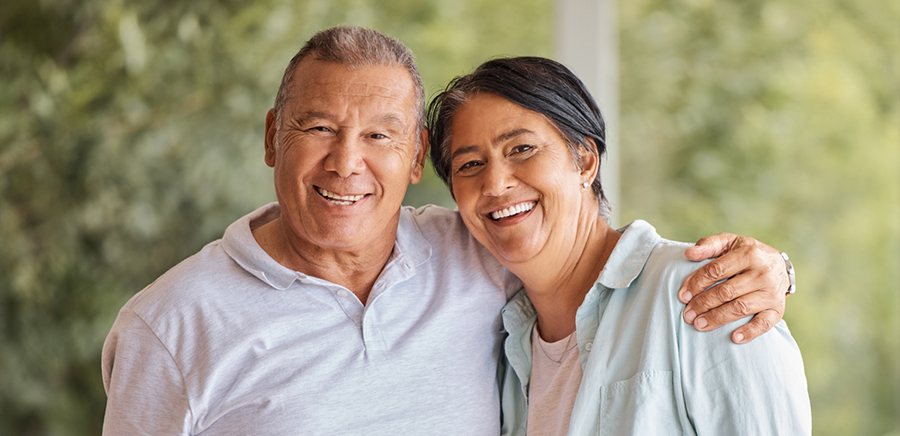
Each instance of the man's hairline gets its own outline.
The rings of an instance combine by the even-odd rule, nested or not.
[[[422,146],[421,134],[428,130],[424,118],[424,96],[422,101],[423,109],[419,110],[418,97],[416,91],[418,87],[411,71],[402,64],[392,63],[349,63],[339,62],[313,57],[317,53],[313,51],[297,61],[292,70],[289,78],[283,86],[284,93],[280,109],[277,100],[274,108],[275,114],[275,125],[276,129],[273,141],[274,148],[278,149],[282,146],[281,135],[284,118],[283,114],[288,101],[295,90],[295,77],[298,73],[303,62],[308,59],[342,66],[352,69],[383,66],[403,70],[406,74],[407,82],[412,89],[413,99],[412,109],[414,121],[413,126],[413,138],[415,145],[411,167],[415,167],[418,161],[417,157]]]
[[[313,50],[295,62],[290,72],[290,76],[280,89],[283,99],[277,99],[274,106],[276,130],[275,139],[275,147],[280,147],[280,132],[284,119],[283,115],[288,102],[296,89],[295,78],[303,62],[308,59],[343,66],[352,70],[368,67],[385,67],[399,69],[405,72],[409,85],[412,89],[414,126],[415,142],[415,151],[417,155],[421,145],[420,135],[427,129],[425,115],[424,89],[418,86],[412,73],[403,63],[387,62],[361,62],[355,63],[334,61],[318,57],[318,52]],[[423,95],[419,96],[417,91],[421,91]]]
[[[357,62],[345,62],[323,59],[318,50],[311,50],[302,57],[293,61],[289,65],[290,71],[285,72],[288,77],[286,82],[282,79],[283,84],[279,84],[279,94],[283,97],[280,99],[276,98],[274,108],[277,122],[280,127],[283,112],[290,95],[295,91],[294,79],[301,64],[308,59],[339,65],[352,69],[367,67],[376,67],[380,66],[400,69],[405,71],[412,87],[413,95],[414,117],[416,121],[416,135],[426,128],[425,101],[425,95],[424,86],[419,86],[412,71],[405,64],[398,62],[373,62],[369,61]]]

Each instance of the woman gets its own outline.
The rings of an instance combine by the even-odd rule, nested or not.
[[[456,79],[430,104],[431,156],[437,172],[450,187],[464,222],[475,237],[507,268],[521,279],[525,288],[503,309],[507,362],[502,390],[504,434],[608,434],[612,435],[707,434],[809,434],[811,425],[806,383],[800,353],[784,322],[746,346],[729,343],[729,327],[702,333],[680,320],[684,305],[675,297],[682,280],[699,266],[683,258],[684,245],[662,239],[648,223],[639,220],[617,231],[607,225],[608,204],[603,194],[599,169],[605,146],[604,122],[595,102],[579,79],[563,66],[549,59],[527,57],[490,60],[471,74]]]

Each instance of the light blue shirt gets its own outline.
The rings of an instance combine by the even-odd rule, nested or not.
[[[684,304],[677,299],[677,291],[685,278],[702,264],[687,261],[683,254],[688,245],[662,239],[650,224],[636,220],[626,228],[594,286],[587,294],[576,315],[576,333],[583,375],[570,420],[569,435],[806,435],[811,433],[811,414],[803,365],[799,349],[783,320],[773,329],[747,344],[737,345],[730,340],[731,332],[748,318],[710,332],[699,332],[681,319]],[[535,309],[523,290],[511,300],[502,311],[504,327],[508,334],[504,347],[508,362],[501,370],[504,374],[502,389],[503,435],[525,435],[527,418],[527,400],[532,358],[532,328],[536,320]]]

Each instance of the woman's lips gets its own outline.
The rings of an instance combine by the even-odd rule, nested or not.
[[[532,210],[536,206],[537,202],[535,201],[526,201],[494,211],[488,214],[491,219],[495,221],[524,213]]]

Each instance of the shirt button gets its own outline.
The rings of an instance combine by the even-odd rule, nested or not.
[[[592,342],[588,342],[585,344],[585,348],[588,352],[589,351],[592,349]]]
[[[343,298],[347,296],[347,291],[343,289],[341,289],[337,291],[338,296]]]

